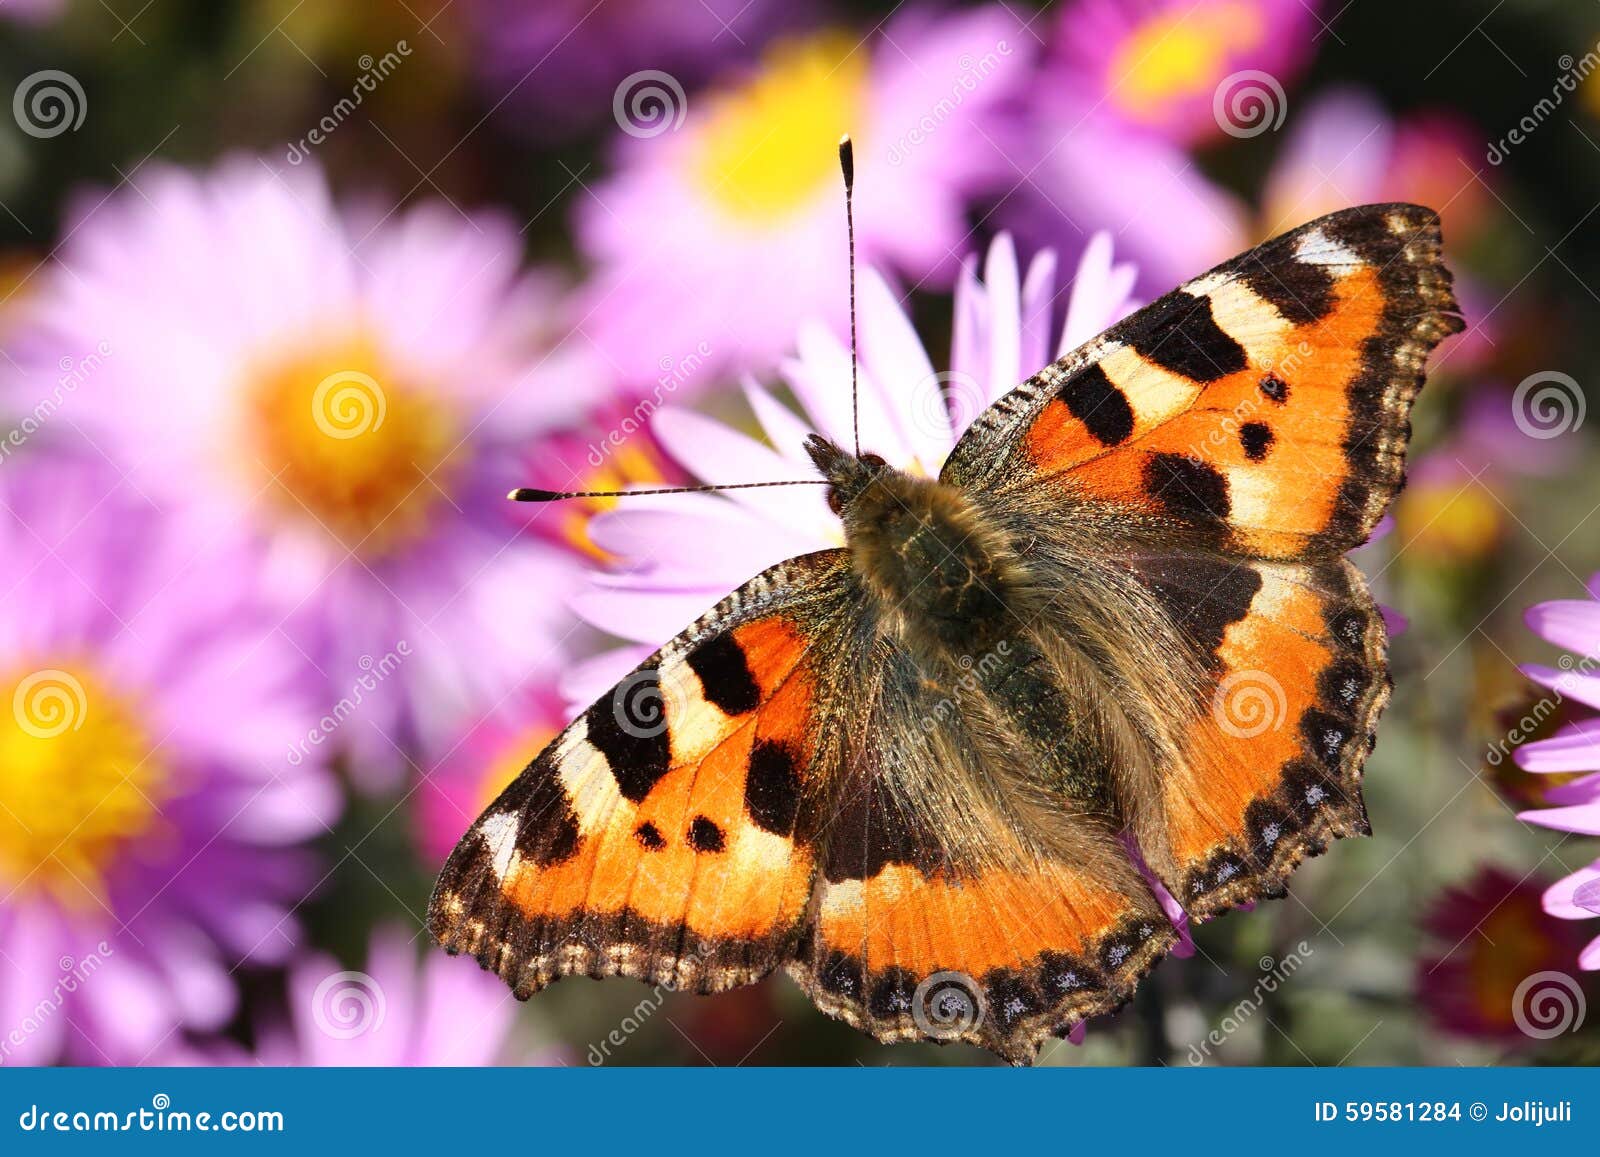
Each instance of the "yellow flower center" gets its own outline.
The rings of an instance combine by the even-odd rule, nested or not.
[[[449,493],[461,452],[455,417],[441,399],[388,369],[368,345],[356,342],[269,362],[255,375],[245,414],[247,442],[253,447],[258,485],[265,474],[270,496],[287,520],[320,527],[347,549],[368,557],[379,557],[420,537]]]
[[[1260,15],[1253,3],[1234,3],[1163,15],[1146,22],[1127,38],[1114,56],[1110,72],[1114,100],[1130,115],[1141,120],[1156,120],[1166,105],[1201,96],[1210,98],[1234,54],[1254,48],[1265,35]]]
[[[732,216],[762,222],[781,218],[807,204],[817,191],[837,179],[836,146],[841,133],[858,133],[866,69],[865,51],[852,37],[839,33],[824,33],[801,39],[781,41],[766,52],[760,72],[740,87],[712,94],[698,146],[697,168],[700,180],[710,198]]]
[[[1514,1027],[1515,991],[1525,978],[1551,965],[1559,951],[1543,921],[1543,916],[1522,897],[1515,897],[1503,903],[1483,919],[1470,950],[1468,973],[1477,1011],[1489,1025],[1506,1030]]]
[[[572,488],[587,491],[620,491],[631,485],[656,485],[666,481],[660,456],[649,445],[641,445],[635,440],[609,451],[602,464],[583,476]],[[594,543],[589,532],[591,518],[614,508],[619,498],[587,498],[558,503],[555,513],[558,518],[562,538],[577,550],[601,562],[614,562],[613,556]]]
[[[158,822],[160,804],[172,792],[168,772],[133,704],[80,665],[70,668],[27,668],[0,678],[0,822],[0,882],[5,888],[43,892],[74,909],[94,908],[104,901],[106,879],[114,860],[129,843],[150,835]]]
[[[1483,483],[1468,479],[1463,481],[1438,481],[1416,485],[1405,492],[1396,508],[1396,528],[1406,549],[1415,547],[1438,559],[1452,561],[1468,561],[1483,556],[1498,541],[1504,526],[1503,510]]]

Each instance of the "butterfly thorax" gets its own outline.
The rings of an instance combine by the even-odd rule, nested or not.
[[[881,622],[913,650],[929,658],[952,660],[980,653],[1013,632],[1018,600],[1026,586],[1021,563],[1008,542],[982,517],[964,491],[939,481],[894,469],[876,455],[853,456],[817,437],[807,446],[830,485],[829,504],[841,516],[857,579],[877,604]]]

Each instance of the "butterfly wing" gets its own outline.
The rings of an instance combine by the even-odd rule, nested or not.
[[[711,992],[751,982],[784,964],[822,1009],[884,1040],[967,1040],[1019,1062],[1032,1059],[1043,1037],[1118,1006],[1174,939],[1174,930],[1105,818],[1074,817],[1044,799],[973,733],[970,705],[953,698],[881,630],[841,550],[793,559],[751,581],[656,654],[572,724],[487,808],[446,862],[430,903],[429,928],[447,950],[471,954],[525,997],[565,974],[626,975],[684,990]]]
[[[1437,215],[1416,205],[1390,204],[1342,210],[1281,236],[1169,293],[1039,373],[979,415],[942,469],[943,480],[976,491],[998,478],[1050,477],[1071,494],[1209,533],[1219,548],[1260,557],[1298,558],[1309,553],[1337,553],[1364,542],[1402,482],[1411,403],[1420,387],[1427,355],[1438,341],[1462,327],[1442,260]]]
[[[1031,1063],[1044,1039],[1124,1004],[1139,980],[1173,944],[1177,933],[1123,845],[1111,815],[1064,808],[1027,776],[977,673],[949,679],[922,667],[895,643],[880,636],[874,661],[857,685],[875,743],[848,764],[824,815],[811,922],[789,970],[822,1010],[884,1041],[921,1040],[974,1043],[1016,1063]]]
[[[787,561],[751,580],[664,647],[570,725],[486,810],[447,859],[429,906],[429,929],[446,950],[471,954],[525,997],[565,974],[624,975],[687,990],[710,992],[752,982],[789,959],[805,920],[816,856],[805,815],[828,784],[849,710],[828,698],[841,685],[837,668],[851,611],[848,555],[836,549]]]
[[[1195,916],[1278,893],[1295,864],[1334,837],[1368,831],[1359,789],[1360,771],[1388,693],[1385,628],[1360,575],[1341,555],[1367,538],[1402,483],[1410,410],[1433,346],[1461,328],[1433,212],[1410,205],[1374,205],[1336,213],[1277,238],[1167,295],[1035,376],[975,420],[949,459],[941,477],[978,497],[989,517],[1010,528],[1047,587],[1064,592],[1037,626],[1044,635],[1086,651],[1101,671],[1103,692],[1123,699],[1151,758],[1111,764],[1120,808],[1146,861]]]

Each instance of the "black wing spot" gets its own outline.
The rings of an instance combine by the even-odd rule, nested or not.
[[[795,755],[786,744],[762,739],[755,744],[750,757],[745,788],[745,808],[753,822],[764,831],[781,836],[790,836],[794,830],[800,799],[800,779]]]
[[[1240,444],[1247,458],[1252,461],[1258,462],[1265,459],[1275,439],[1272,429],[1267,424],[1260,422],[1247,422],[1239,430]]]
[[[1289,384],[1281,377],[1274,373],[1268,373],[1259,380],[1258,387],[1261,393],[1270,400],[1281,405],[1286,402],[1290,391]]]
[[[1159,300],[1133,320],[1147,319],[1149,324],[1136,331],[1127,332],[1126,339],[1137,353],[1156,365],[1201,383],[1212,382],[1247,368],[1248,359],[1244,348],[1216,323],[1210,297],[1196,297],[1179,291]]]
[[[1134,428],[1134,415],[1126,396],[1109,378],[1098,364],[1085,367],[1066,382],[1057,395],[1075,418],[1082,422],[1092,436],[1103,445],[1110,446],[1120,444],[1130,436]]]
[[[632,718],[642,711],[665,711],[665,696],[659,692],[659,671],[647,670],[639,672],[588,709],[584,716],[588,740],[605,758],[623,797],[636,804],[642,802],[659,780],[666,775],[670,765],[669,721],[662,716]],[[650,679],[656,680],[655,705],[650,705]]]
[[[688,664],[700,681],[706,700],[728,715],[738,716],[755,709],[760,701],[760,689],[749,668],[744,650],[729,631],[704,641],[693,649],[687,657]]]
[[[1249,263],[1241,271],[1241,276],[1251,291],[1271,304],[1285,320],[1295,325],[1311,324],[1327,316],[1335,305],[1335,279],[1327,267],[1295,259],[1271,263]]]
[[[1146,463],[1144,479],[1147,491],[1175,516],[1193,519],[1226,520],[1231,510],[1228,484],[1222,474],[1204,461],[1178,454],[1161,453],[1151,455]]]
[[[666,842],[656,826],[652,823],[646,822],[636,829],[635,836],[639,843],[646,849],[652,851],[658,851],[666,848]]]
[[[717,853],[725,850],[726,842],[722,829],[714,822],[705,816],[696,816],[690,825],[688,832],[688,843],[697,853]]]

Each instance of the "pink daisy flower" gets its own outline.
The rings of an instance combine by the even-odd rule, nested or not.
[[[1033,106],[1030,134],[1037,161],[1031,180],[1003,205],[1001,215],[1029,240],[1066,249],[1078,245],[1084,228],[1108,229],[1138,262],[1149,292],[1160,292],[1283,231],[1334,210],[1358,204],[1396,200],[1418,201],[1443,212],[1445,237],[1452,248],[1464,244],[1485,222],[1492,199],[1462,160],[1473,157],[1469,127],[1450,115],[1421,112],[1395,122],[1373,98],[1357,90],[1339,89],[1289,107],[1281,131],[1283,140],[1255,208],[1206,177],[1185,147],[1153,134],[1131,132],[1104,111],[1049,92]],[[1471,330],[1450,343],[1452,352],[1476,346]],[[1267,147],[1254,139],[1239,148]]]
[[[231,538],[202,533],[135,500],[113,473],[71,464],[34,461],[6,467],[0,487],[0,555],[8,562],[0,611],[0,973],[0,1062],[138,1063],[179,1029],[215,1030],[235,1011],[233,964],[280,961],[299,936],[291,913],[315,878],[301,842],[324,833],[340,809],[333,778],[312,761],[290,767],[277,755],[312,725],[313,711],[293,688],[300,658],[272,628],[256,590],[261,558]]]
[[[1263,111],[1270,119],[1277,109],[1254,110],[1239,102],[1229,83],[1253,85],[1273,104],[1310,56],[1313,38],[1320,29],[1316,0],[1079,0],[1062,8],[1050,73],[1062,79],[1062,91],[1082,108],[1100,111],[1123,131],[1144,133],[1184,145],[1218,137],[1231,126],[1235,131],[1248,130]]]
[[[548,691],[533,691],[514,697],[505,708],[478,723],[444,756],[419,785],[414,798],[415,835],[424,864],[432,870],[442,865],[449,853],[478,816],[557,735],[569,721],[559,697]],[[529,678],[529,687],[550,687],[554,679]]]
[[[0,382],[0,395],[23,410],[53,389],[61,366],[104,351],[38,439],[94,444],[155,502],[191,509],[207,527],[245,525],[265,547],[265,585],[277,595],[284,629],[313,666],[330,732],[311,741],[355,754],[354,771],[365,786],[390,786],[406,766],[399,748],[428,750],[458,727],[469,710],[503,697],[540,658],[556,652],[564,629],[559,602],[572,567],[507,522],[502,507],[527,441],[588,411],[603,394],[597,369],[556,343],[561,288],[548,276],[521,273],[519,235],[511,222],[430,203],[393,215],[336,209],[320,176],[307,166],[274,176],[262,162],[237,158],[205,174],[160,169],[104,203],[76,228],[56,270],[31,299],[15,345],[21,371]]]
[[[1540,1039],[1528,1031],[1530,1013],[1537,1011],[1527,991],[1528,979],[1563,970],[1582,941],[1571,928],[1551,919],[1540,905],[1541,877],[1514,874],[1496,866],[1483,866],[1468,880],[1438,894],[1422,917],[1421,926],[1434,945],[1416,964],[1414,988],[1419,1006],[1438,1028],[1453,1035],[1532,1045]]]
[[[702,0],[689,4],[663,4],[656,0],[545,0],[533,5],[521,0],[462,0],[463,15],[478,45],[477,64],[487,101],[509,104],[507,125],[536,137],[559,137],[611,119],[620,88],[624,111],[630,95],[653,83],[686,86],[702,78],[720,64],[750,56],[779,23],[796,24],[805,18],[807,5],[764,0]]]
[[[1545,792],[1543,798],[1555,806],[1521,812],[1519,818],[1554,830],[1600,837],[1600,723],[1591,715],[1571,722],[1549,738],[1523,744],[1514,751],[1516,764],[1531,773],[1586,773]],[[1535,683],[1554,692],[1558,702],[1568,699],[1587,708],[1600,708],[1600,601],[1600,574],[1588,582],[1589,599],[1556,600],[1535,605],[1526,613],[1526,622],[1539,636],[1568,652],[1556,667],[1534,664],[1523,666],[1523,672]],[[1568,921],[1600,917],[1600,859],[1551,886],[1543,896],[1545,911]],[[1581,968],[1588,970],[1600,969],[1600,937],[1594,938],[1577,957]]]
[[[519,1006],[497,977],[464,960],[421,948],[406,930],[390,926],[374,933],[363,969],[347,969],[329,955],[300,956],[288,968],[288,1017],[257,1024],[253,1053],[223,1041],[175,1048],[160,1058],[164,1063],[332,1067],[472,1067],[515,1062],[513,1032]],[[534,1063],[565,1064],[564,1054],[550,1049],[532,1059]]]
[[[775,43],[756,70],[716,90],[689,98],[680,127],[649,138],[624,136],[615,152],[619,172],[579,201],[578,243],[597,268],[580,325],[629,382],[653,382],[660,359],[680,357],[704,345],[714,367],[765,370],[788,348],[797,321],[811,316],[841,323],[847,295],[846,239],[836,145],[843,132],[855,139],[859,187],[872,190],[858,205],[857,238],[861,262],[884,264],[917,279],[953,276],[968,233],[965,214],[972,197],[1016,180],[1008,155],[1006,106],[1026,74],[1033,36],[1002,6],[942,17],[907,9],[865,38],[835,30]]]

